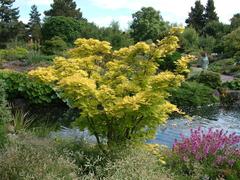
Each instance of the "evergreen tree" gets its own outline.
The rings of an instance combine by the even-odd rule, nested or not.
[[[29,32],[31,36],[33,41],[35,42],[39,42],[41,38],[41,21],[40,16],[42,15],[38,12],[37,7],[38,6],[34,5],[31,7],[31,11],[29,15],[30,15],[30,19],[28,24],[29,28]]]
[[[206,23],[208,23],[212,21],[218,21],[219,19],[216,12],[215,13],[215,9],[214,0],[208,0],[206,7],[205,15]]]
[[[133,21],[130,27],[131,29],[131,33],[130,31],[131,36],[135,41],[136,42],[141,41],[145,41],[150,40],[155,41],[161,39],[164,35],[168,29],[168,23],[165,22],[161,16],[159,11],[156,11],[154,8],[150,7],[144,7],[139,11],[138,11],[132,15],[133,19]]]
[[[205,22],[204,12],[205,8],[204,7],[201,3],[200,0],[197,0],[195,3],[195,7],[191,7],[191,12],[189,13],[189,17],[187,18],[185,22],[187,23],[188,27],[190,27],[194,28],[197,32],[201,33],[203,28],[204,28]]]
[[[231,20],[231,29],[234,30],[238,28],[239,26],[240,28],[240,13],[236,13],[238,14],[233,14],[235,15],[231,18],[230,22]]]
[[[43,13],[47,16],[60,16],[71,17],[77,19],[82,19],[82,13],[81,13],[79,8],[77,9],[76,9],[77,7],[76,2],[75,2],[72,0],[54,0],[53,4],[51,4],[51,9]]]
[[[3,47],[5,46],[5,43],[14,38],[17,37],[18,29],[18,24],[19,26],[18,20],[19,16],[19,12],[18,8],[14,8],[12,7],[15,0],[0,0],[0,46]]]

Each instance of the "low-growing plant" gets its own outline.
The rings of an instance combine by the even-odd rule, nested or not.
[[[225,87],[231,90],[240,90],[240,79],[235,79],[235,80],[228,82],[224,83],[223,86],[224,87]]]
[[[57,179],[77,179],[78,167],[64,155],[58,153],[55,148],[55,144],[52,140],[35,138],[27,134],[28,135],[16,136],[11,137],[11,143],[1,150],[0,155],[0,175],[1,179],[7,180],[14,179],[24,180],[37,179],[44,179],[48,180]]]
[[[236,63],[236,60],[232,58],[228,58],[230,59],[224,59],[218,60],[214,62],[209,65],[209,70],[212,71],[223,74],[235,75],[233,74],[238,73],[235,71],[237,71],[235,63]]]
[[[35,104],[50,103],[58,98],[57,97],[57,96],[52,88],[46,84],[41,81],[29,78],[27,74],[23,73],[5,70],[1,70],[0,73],[0,79],[4,80],[6,83],[6,88],[5,88],[8,98],[11,99],[18,97],[23,97],[30,101],[30,102]]]
[[[19,110],[15,110],[14,114],[13,112],[13,117],[11,121],[7,124],[9,124],[8,126],[10,127],[11,131],[14,131],[11,133],[17,133],[22,131],[26,131],[30,127],[34,120],[34,118],[29,116],[29,113],[24,113],[23,111]]]
[[[224,178],[231,179],[231,177],[235,177],[236,179],[240,178],[239,168],[240,152],[239,144],[240,142],[240,136],[235,133],[228,133],[227,131],[216,129],[210,129],[206,131],[200,128],[195,130],[191,130],[191,134],[189,138],[181,135],[181,141],[176,141],[173,147],[173,157],[168,157],[172,160],[169,161],[173,168],[177,168],[176,171],[184,174],[190,174],[194,173],[195,166],[198,162],[201,166],[202,170],[202,176],[206,175],[211,178],[214,179],[222,177]]]
[[[218,95],[215,95],[215,90],[203,84],[195,82],[184,82],[181,87],[177,88],[178,89],[173,89],[170,91],[172,95],[170,98],[170,101],[180,107],[185,108],[185,107],[194,108],[201,106],[212,105],[220,102]]]
[[[0,50],[0,59],[2,59],[6,61],[21,60],[23,60],[27,58],[29,51],[27,49],[20,47],[16,47],[14,48],[8,49],[4,49]]]
[[[215,72],[209,71],[202,71],[200,74],[193,77],[191,79],[210,87],[214,89],[216,89],[220,88],[222,84],[220,74]]]

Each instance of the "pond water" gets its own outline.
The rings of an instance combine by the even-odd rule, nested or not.
[[[157,134],[155,139],[148,141],[150,143],[163,144],[171,148],[176,139],[180,139],[180,134],[183,134],[185,136],[189,136],[190,134],[190,129],[195,129],[199,127],[200,127],[204,130],[211,128],[223,129],[229,132],[235,132],[240,135],[240,108],[238,108],[226,109],[218,107],[207,107],[199,109],[192,111],[187,112],[192,116],[193,120],[191,121],[188,120],[184,118],[173,118],[169,120],[165,126],[163,126],[159,127]]]
[[[194,120],[190,121],[181,117],[169,119],[166,125],[159,127],[155,139],[147,141],[147,143],[151,143],[162,144],[167,146],[171,148],[176,139],[180,139],[180,133],[186,136],[190,136],[190,129],[196,129],[200,126],[204,130],[211,128],[223,129],[229,132],[235,132],[240,135],[240,108],[231,108],[226,109],[219,107],[207,107],[188,111],[188,113]],[[89,135],[88,131],[81,131],[77,129],[71,129],[63,127],[60,131],[51,133],[50,136],[55,138],[57,137],[74,139],[78,139],[83,138],[88,141],[92,142],[96,142],[95,137]]]

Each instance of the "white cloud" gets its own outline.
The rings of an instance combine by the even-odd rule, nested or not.
[[[112,21],[118,21],[119,23],[121,28],[123,29],[127,29],[128,27],[129,22],[131,21],[131,17],[129,16],[119,16],[115,17],[109,16],[102,16],[104,17],[100,17],[88,18],[89,21],[92,21],[97,24],[97,25],[106,27],[109,26]]]
[[[141,7],[145,6],[151,6],[160,11],[165,20],[172,22],[184,23],[184,22],[187,17],[190,10],[190,7],[194,5],[195,0],[122,0],[118,1],[114,0],[90,0],[92,4],[101,8],[108,9],[116,10],[119,9],[128,9],[134,12],[135,11],[139,10]],[[236,13],[240,12],[239,8],[240,4],[240,0],[226,0],[228,1],[220,0],[215,0],[216,11],[217,11],[221,21],[225,23],[228,23],[230,18]],[[208,0],[202,0],[202,3],[205,5],[207,1]]]

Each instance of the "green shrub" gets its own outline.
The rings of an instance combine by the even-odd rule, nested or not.
[[[219,73],[217,73],[209,71],[202,71],[199,76],[192,77],[191,79],[193,79],[198,82],[210,87],[214,89],[219,89],[217,88],[221,87],[221,78]]]
[[[181,53],[177,52],[172,53],[174,54],[168,55],[163,59],[165,60],[160,59],[162,60],[159,60],[158,65],[159,63],[159,69],[164,70],[171,70],[169,71],[176,69],[176,65],[175,62],[181,58]]]
[[[216,61],[209,65],[209,70],[212,71],[217,72],[223,74],[227,74],[234,75],[236,71],[236,64],[235,66],[236,60],[232,58],[228,58],[230,59],[224,59]],[[239,71],[237,72],[240,72],[240,68]]]
[[[1,72],[0,70],[0,79],[4,80],[6,83],[6,92],[9,99],[12,99],[18,97],[22,97],[28,100],[32,103],[37,104],[50,103],[54,100],[58,98],[52,88],[42,82],[41,81],[29,78],[27,74],[23,73],[2,70]]]
[[[28,54],[29,53],[27,49],[21,47],[17,47],[15,48],[0,50],[0,59],[8,61],[19,60],[23,60],[27,58]]]
[[[0,148],[4,143],[5,142],[6,142],[5,130],[5,126],[6,122],[10,121],[11,120],[11,116],[10,111],[7,106],[5,91],[5,84],[3,80],[0,80]]]
[[[171,93],[172,95],[169,100],[180,107],[196,107],[201,106],[214,104],[219,102],[219,97],[215,96],[214,93],[215,91],[211,88],[203,84],[202,84],[195,82],[184,82],[180,88],[172,90]]]
[[[231,90],[240,90],[240,79],[235,79],[235,80],[228,82],[224,83],[223,86],[224,87],[225,87]]]
[[[30,135],[27,135],[23,137],[13,137],[10,144],[4,149],[0,153],[0,175],[1,179],[16,179],[20,180],[41,179],[47,180],[58,179],[77,179],[77,166],[71,161],[66,157],[58,153],[55,149],[54,142],[50,140],[31,137]]]
[[[42,52],[48,55],[63,55],[63,50],[64,52],[67,48],[67,44],[61,37],[55,36],[49,40],[47,40],[45,41],[43,46],[42,48]]]

